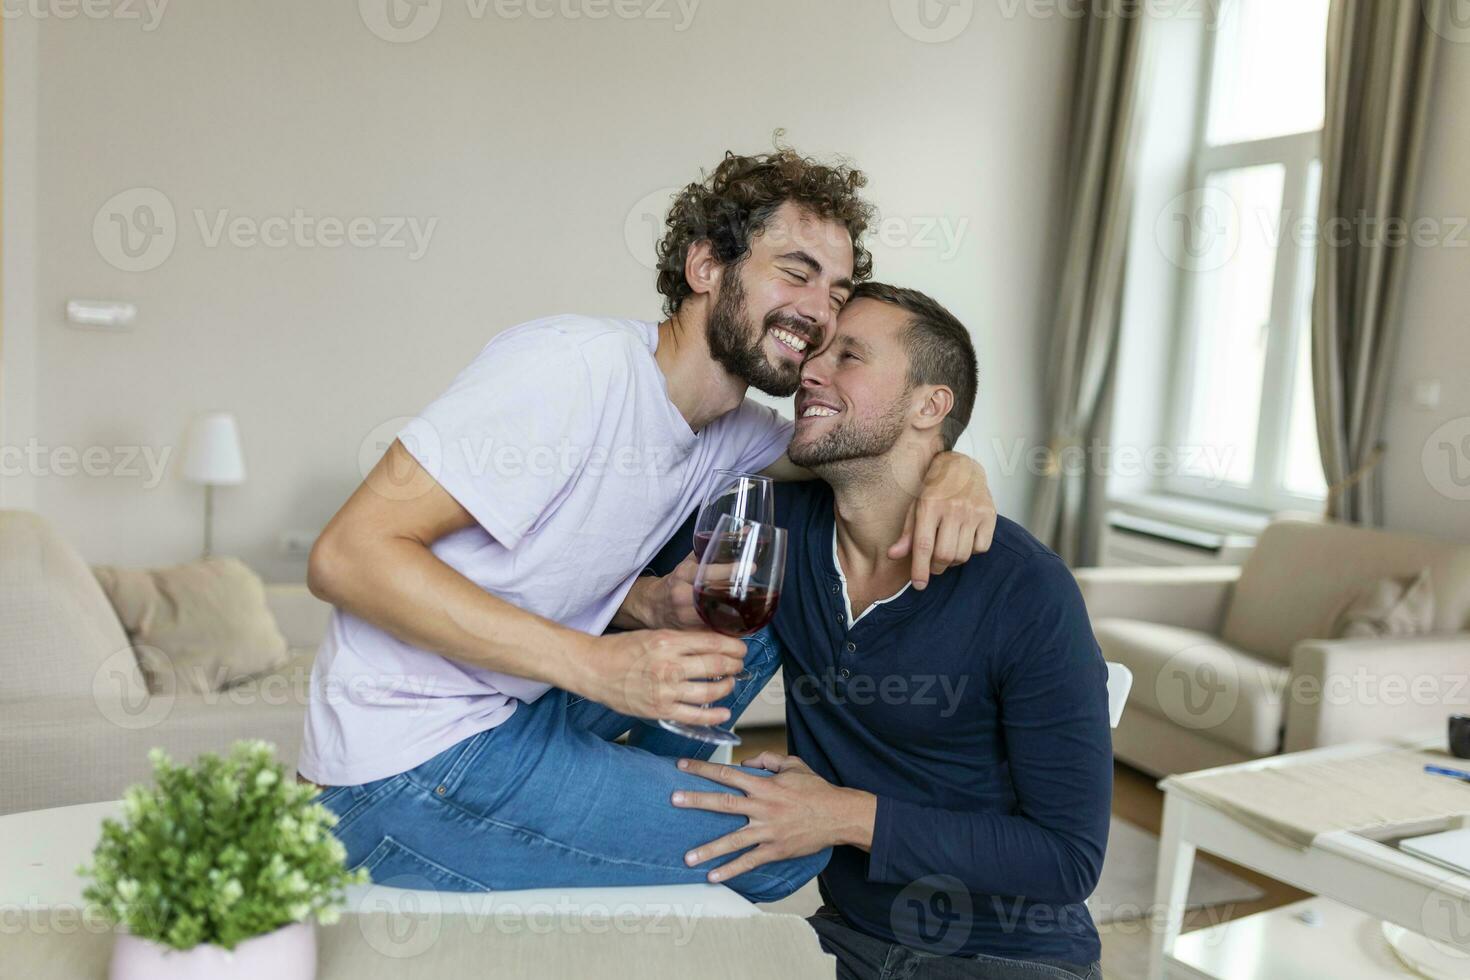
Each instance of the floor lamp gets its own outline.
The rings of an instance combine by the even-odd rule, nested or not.
[[[231,413],[218,412],[201,415],[191,423],[187,432],[182,473],[186,480],[203,485],[205,494],[203,556],[208,557],[212,554],[213,492],[216,486],[237,485],[245,481],[245,468],[239,432],[235,417]]]

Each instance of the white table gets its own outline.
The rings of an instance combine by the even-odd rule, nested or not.
[[[1155,901],[1157,919],[1150,959],[1149,979],[1209,977],[1176,955],[1196,850],[1203,850],[1319,896],[1324,896],[1369,916],[1393,922],[1470,955],[1470,877],[1451,873],[1364,835],[1346,831],[1319,834],[1305,850],[1277,840],[1190,796],[1172,790],[1165,780],[1165,803]],[[1299,760],[1343,759],[1393,748],[1443,746],[1443,737],[1363,743],[1330,747],[1207,770],[1211,773],[1287,765]],[[1258,963],[1233,963],[1229,977],[1280,977],[1286,974],[1271,971],[1269,950],[1256,945]],[[1460,824],[1451,819],[1441,825],[1401,828],[1396,836],[1428,833]],[[1235,931],[1259,930],[1258,922]]]
[[[749,917],[762,914],[756,906],[724,885],[693,884],[685,885],[588,888],[554,888],[473,894],[405,890],[376,885],[354,886],[348,890],[346,909],[351,912],[443,913],[493,917],[513,914],[623,917],[641,912],[650,916],[669,916],[675,919]],[[121,802],[109,801],[0,816],[0,907],[20,910],[82,908],[84,881],[75,873],[78,866],[90,862],[104,818],[121,814]]]

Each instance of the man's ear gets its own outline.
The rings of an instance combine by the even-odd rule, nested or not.
[[[916,428],[927,431],[940,427],[954,407],[955,399],[952,389],[943,385],[921,387],[916,393],[920,398],[918,410],[913,423]]]
[[[686,280],[694,294],[706,296],[713,292],[720,283],[724,267],[715,255],[711,241],[704,239],[691,244],[686,254],[684,273]]]

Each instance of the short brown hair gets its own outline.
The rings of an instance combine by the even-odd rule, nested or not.
[[[908,381],[911,387],[923,384],[945,385],[954,393],[954,405],[942,424],[941,436],[945,450],[952,449],[970,420],[978,387],[978,364],[972,340],[965,326],[938,302],[922,292],[878,282],[865,282],[856,287],[851,300],[871,299],[899,308],[908,314],[910,319],[904,338],[909,360]]]
[[[773,214],[788,200],[814,216],[843,225],[851,237],[854,255],[853,282],[860,282],[871,276],[871,257],[860,239],[872,218],[872,207],[857,193],[868,181],[863,173],[844,164],[823,164],[778,144],[773,153],[744,156],[727,151],[719,165],[700,182],[689,184],[676,195],[665,220],[667,231],[657,247],[657,289],[664,297],[664,315],[672,315],[693,291],[685,277],[684,268],[689,248],[699,241],[710,240],[716,257],[724,266],[736,265],[748,255],[751,238],[763,229]]]

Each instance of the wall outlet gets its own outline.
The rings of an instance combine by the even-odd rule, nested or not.
[[[1422,379],[1415,382],[1413,389],[1413,400],[1416,407],[1422,410],[1433,410],[1439,406],[1441,399],[1441,384],[1439,379]]]
[[[312,547],[317,536],[317,532],[311,531],[298,530],[282,532],[279,536],[278,541],[279,550],[282,556],[288,559],[304,561],[308,558]]]

